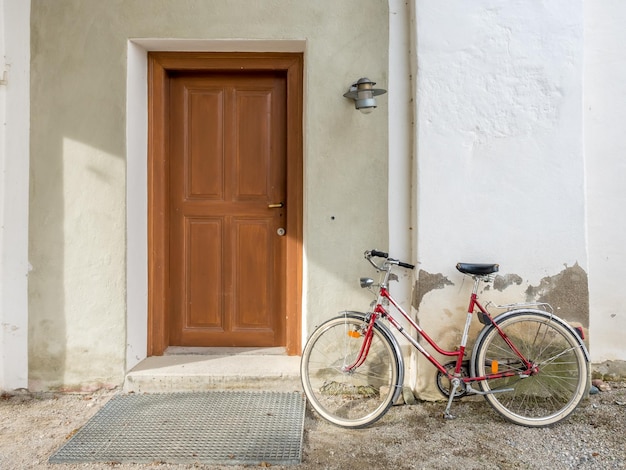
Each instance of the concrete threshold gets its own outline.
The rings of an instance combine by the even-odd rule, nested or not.
[[[146,358],[130,371],[125,378],[124,391],[136,393],[160,393],[227,389],[281,391],[302,391],[299,372],[300,356],[286,356],[284,348],[195,348],[169,347],[164,356],[154,356]]]

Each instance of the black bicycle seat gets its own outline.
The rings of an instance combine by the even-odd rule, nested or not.
[[[456,266],[457,270],[464,274],[477,275],[489,275],[499,271],[499,264],[485,264],[463,263],[458,263]]]

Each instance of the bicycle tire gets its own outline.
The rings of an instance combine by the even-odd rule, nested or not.
[[[566,324],[547,313],[532,311],[521,311],[508,315],[500,321],[496,318],[496,322],[522,354],[530,361],[538,366],[538,372],[525,377],[518,376],[484,381],[480,383],[486,399],[493,408],[508,421],[527,427],[543,427],[555,424],[569,417],[579,404],[588,389],[588,363],[583,345],[573,332]],[[491,326],[478,340],[472,376],[482,376],[490,374],[496,360],[499,372],[511,371],[518,372],[524,370],[519,359],[501,337],[495,327]],[[497,392],[504,389],[513,389],[510,391]]]
[[[301,376],[304,391],[313,409],[323,418],[336,425],[347,428],[360,428],[370,425],[382,417],[392,404],[403,376],[403,363],[395,342],[390,337],[391,333],[377,323],[374,324],[372,342],[365,362],[352,372],[344,372],[341,368],[355,362],[364,340],[363,331],[369,326],[364,314],[353,312],[346,312],[345,314],[331,319],[322,324],[313,332],[304,349],[301,362]]]

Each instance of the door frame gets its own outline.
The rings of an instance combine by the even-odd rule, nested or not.
[[[287,166],[287,218],[286,263],[285,310],[286,350],[288,355],[298,355],[301,351],[301,329],[303,206],[303,53],[148,52],[148,59],[148,326],[147,356],[162,355],[169,344],[169,334],[167,309],[169,304],[169,262],[168,241],[169,225],[168,209],[167,110],[169,72],[177,70],[190,71],[232,70],[284,71],[287,79],[287,128],[286,132]]]

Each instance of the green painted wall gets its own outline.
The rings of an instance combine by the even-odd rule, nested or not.
[[[184,0],[33,0],[31,18],[31,181],[30,195],[29,360],[30,387],[34,389],[63,388],[78,389],[121,384],[126,370],[126,189],[135,182],[128,180],[126,168],[127,43],[131,38],[157,38],[305,40],[304,145],[305,214],[304,335],[313,324],[363,300],[356,283],[362,267],[361,254],[366,249],[387,244],[387,113],[384,96],[378,111],[366,117],[355,111],[352,104],[341,96],[352,81],[366,75],[385,87],[387,74],[388,24],[387,2],[382,0],[302,1]]]

